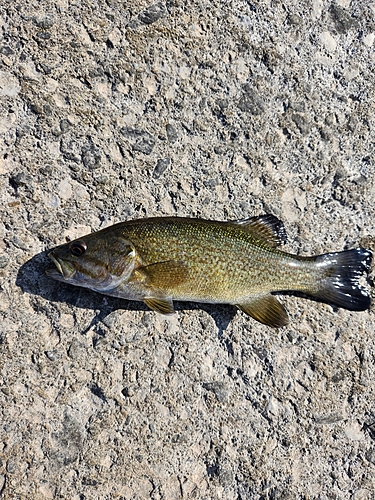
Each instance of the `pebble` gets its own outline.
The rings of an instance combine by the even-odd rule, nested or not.
[[[47,40],[51,38],[51,33],[43,31],[37,34],[37,37],[42,40]]]
[[[158,178],[167,170],[171,163],[171,159],[170,158],[166,158],[164,159],[160,159],[158,160],[154,170],[153,172],[153,176],[156,180]]]
[[[126,137],[132,139],[141,137],[141,136],[146,133],[142,130],[130,127],[124,127],[120,129],[120,133]]]
[[[257,116],[263,114],[265,110],[264,103],[255,90],[249,88],[242,96],[239,102],[238,101],[238,106],[241,111],[246,112],[252,115]]]
[[[310,131],[311,127],[310,123],[308,121],[303,115],[298,113],[295,113],[291,115],[291,119],[295,124],[302,134],[305,135]]]
[[[17,471],[16,463],[13,459],[9,459],[6,466],[6,469],[8,473],[13,474]]]
[[[60,122],[60,128],[62,133],[67,133],[72,127],[72,123],[67,119],[62,119]]]
[[[163,3],[159,2],[149,7],[141,13],[138,16],[139,21],[144,24],[149,25],[154,23],[160,19],[161,18],[165,17],[169,14],[168,13]]]
[[[148,134],[143,137],[142,138],[137,140],[135,144],[134,143],[132,147],[133,151],[136,151],[141,152],[147,155],[151,154],[156,142],[153,136],[149,134]]]
[[[86,147],[82,148],[82,161],[86,168],[90,170],[96,169],[100,167],[101,163],[101,155],[98,149],[93,146],[88,146],[90,147]]]
[[[216,381],[214,382],[204,383],[202,384],[203,388],[214,393],[216,397],[219,402],[223,402],[226,401],[229,395],[228,390],[226,386],[223,382]]]
[[[344,429],[345,434],[347,438],[353,441],[359,441],[363,439],[364,437],[363,430],[362,432],[361,427],[358,422],[353,422],[352,424]]]
[[[130,127],[124,127],[120,129],[120,133],[127,138],[133,140],[135,139],[135,143],[132,144],[133,151],[141,152],[147,155],[150,155],[155,145],[156,141],[155,137],[146,131]]]
[[[12,177],[11,180],[18,186],[30,186],[33,180],[33,178],[29,175],[24,172],[20,172]]]
[[[333,414],[321,415],[314,415],[314,419],[317,424],[323,425],[332,424],[340,421],[344,419],[344,416],[340,413],[331,413]]]
[[[9,73],[0,71],[0,96],[16,97],[19,93],[22,87],[19,85],[19,80]]]
[[[320,40],[322,44],[327,51],[331,53],[335,51],[337,47],[337,42],[334,37],[333,37],[329,31],[325,31],[320,34]]]
[[[375,37],[375,33],[373,32],[368,34],[363,37],[363,43],[368,47],[372,47],[374,43]]]
[[[48,198],[48,200],[47,205],[51,206],[53,208],[57,208],[60,204],[60,198],[55,194],[53,193],[52,192]]]
[[[343,34],[347,33],[351,29],[358,29],[359,25],[358,21],[353,17],[350,14],[347,10],[338,5],[334,2],[332,2],[329,8],[329,12],[334,22],[335,27],[338,33]]]
[[[0,52],[2,55],[9,56],[14,54],[14,51],[8,46],[4,46],[0,47]]]
[[[173,125],[169,123],[169,124],[166,125],[166,130],[168,141],[173,144],[174,143],[177,141],[178,137],[177,131],[174,125]]]
[[[45,30],[52,28],[52,27],[55,23],[55,21],[54,17],[50,15],[51,16],[47,16],[39,18],[34,17],[33,20],[34,24],[40,28],[44,29]]]
[[[366,459],[374,465],[375,465],[375,448],[372,448],[367,451],[365,455]]]
[[[50,361],[55,361],[61,358],[61,354],[56,350],[47,350],[49,351],[45,351],[45,354]]]
[[[65,200],[69,199],[72,195],[72,187],[70,183],[65,179],[58,184],[57,191],[61,199]]]
[[[4,255],[0,255],[0,268],[2,269],[6,267],[9,263],[10,261],[8,257],[9,256],[2,254]]]
[[[28,246],[27,245],[22,239],[15,235],[12,241],[14,245],[22,250],[26,251],[28,250]]]

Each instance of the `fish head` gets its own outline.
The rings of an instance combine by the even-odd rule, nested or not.
[[[135,249],[131,242],[121,235],[112,235],[106,231],[94,233],[59,246],[49,252],[48,256],[55,266],[46,270],[47,275],[57,280],[104,293],[115,288],[128,279],[135,266],[136,258]]]

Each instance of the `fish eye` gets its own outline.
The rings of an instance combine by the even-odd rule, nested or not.
[[[83,255],[85,252],[87,248],[87,246],[85,242],[81,241],[74,241],[70,246],[70,250],[71,254],[78,257]]]

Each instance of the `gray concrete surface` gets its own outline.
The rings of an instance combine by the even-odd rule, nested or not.
[[[153,4],[146,1],[2,0],[0,4],[0,268],[0,493],[4,499],[112,499],[293,500],[374,499],[375,486],[375,361],[374,310],[353,313],[294,297],[283,298],[291,317],[290,326],[274,331],[229,308],[178,303],[177,313],[168,320],[141,306],[53,282],[44,275],[47,248],[124,219],[168,214],[227,220],[270,212],[284,220],[290,238],[286,250],[306,255],[364,245],[375,251],[374,119],[375,3],[358,0],[273,1],[175,0]]]

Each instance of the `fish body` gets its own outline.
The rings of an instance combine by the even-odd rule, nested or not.
[[[212,303],[222,303],[235,305],[262,323],[277,327],[285,325],[288,321],[287,312],[272,293],[279,292],[299,292],[350,310],[366,310],[370,305],[370,297],[366,289],[359,284],[359,278],[370,268],[371,252],[362,248],[310,257],[302,257],[281,251],[278,247],[286,241],[285,229],[281,221],[272,215],[263,215],[244,220],[223,222],[187,218],[169,217],[150,218],[123,222],[57,247],[48,254],[56,268],[46,272],[53,278],[109,295],[126,299],[143,301],[152,309],[165,314],[173,313],[173,300]]]

